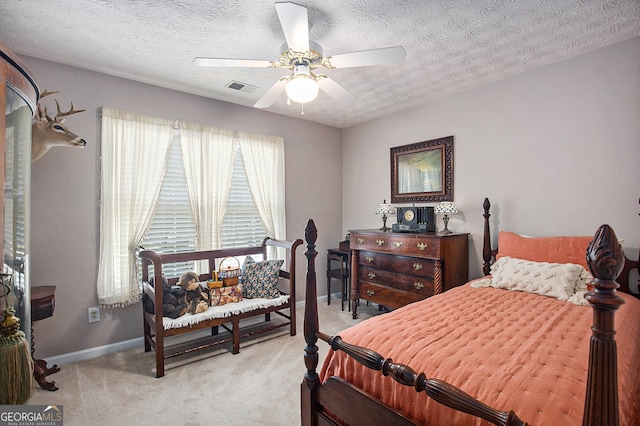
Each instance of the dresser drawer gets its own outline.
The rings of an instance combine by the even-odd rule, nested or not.
[[[433,277],[435,267],[434,260],[411,257],[386,254],[366,251],[358,252],[358,263],[363,266],[389,270],[391,271],[422,276]]]
[[[424,299],[424,297],[414,293],[406,292],[380,285],[364,282],[359,283],[359,294],[360,298],[377,303],[391,309],[395,309],[416,301]]]
[[[354,235],[350,242],[350,248],[353,250],[368,250],[385,251],[389,251],[389,236],[384,234],[375,235],[360,234]]]
[[[413,235],[409,237],[390,236],[388,245],[390,252],[396,254],[416,255],[417,256],[435,258],[440,258],[440,238],[419,237]]]
[[[391,271],[372,268],[363,266],[359,268],[358,280],[360,283],[364,282],[368,282],[392,288],[417,294],[424,298],[434,295],[434,285],[432,277],[426,276],[419,276],[399,273]]]

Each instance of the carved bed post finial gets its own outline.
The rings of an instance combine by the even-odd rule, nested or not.
[[[590,347],[586,397],[583,419],[583,425],[619,425],[618,398],[617,365],[617,349],[615,339],[614,319],[615,311],[626,301],[615,291],[619,287],[615,280],[623,269],[625,260],[624,254],[613,229],[608,225],[601,225],[587,249],[587,263],[594,278],[594,289],[588,292],[585,296],[593,308],[593,321]]]
[[[491,216],[489,212],[490,208],[490,203],[488,198],[485,198],[483,203],[484,215],[483,213],[484,221],[484,229],[483,252],[483,273],[488,276],[490,272],[491,262],[491,244],[490,237],[489,220],[490,216]]]

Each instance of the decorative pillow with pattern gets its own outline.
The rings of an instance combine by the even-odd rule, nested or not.
[[[283,260],[265,260],[257,263],[251,256],[247,256],[243,265],[241,279],[243,294],[245,298],[263,298],[272,299],[281,296],[277,287],[279,279],[279,271],[284,262]]]
[[[491,267],[491,278],[474,283],[473,287],[491,287],[515,291],[521,291],[538,294],[574,303],[574,304],[588,306],[588,302],[583,298],[587,288],[587,284],[592,279],[589,273],[580,265],[568,263],[558,263],[538,262],[508,257],[501,257]]]

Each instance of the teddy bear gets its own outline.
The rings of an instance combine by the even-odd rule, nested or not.
[[[188,309],[188,305],[186,302],[186,292],[179,287],[173,287],[169,285],[167,279],[163,276],[162,282],[163,294],[163,316],[175,319],[185,314]],[[145,292],[143,295],[142,301],[145,312],[152,314],[154,314],[154,301]],[[153,288],[154,284],[154,279],[153,277],[149,281],[149,283]]]
[[[196,314],[207,310],[209,306],[209,296],[206,290],[200,284],[198,275],[194,272],[187,272],[180,277],[178,284],[186,293],[186,300],[188,307],[187,311],[192,314]]]

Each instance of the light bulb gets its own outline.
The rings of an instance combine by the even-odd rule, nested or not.
[[[319,89],[317,82],[312,78],[308,67],[303,65],[297,65],[294,70],[294,75],[287,83],[285,88],[288,98],[299,103],[305,103],[313,100],[317,97]]]

